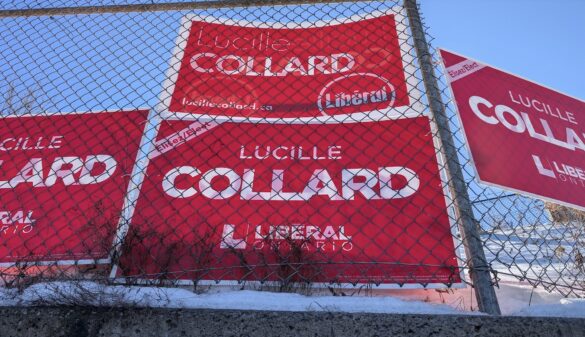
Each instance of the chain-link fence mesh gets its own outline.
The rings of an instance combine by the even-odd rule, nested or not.
[[[232,284],[293,290],[317,286],[454,287],[472,283],[460,233],[461,220],[454,207],[444,153],[429,106],[408,17],[401,3],[387,1],[302,4],[161,11],[148,6],[128,12],[118,7],[110,13],[88,14],[76,6],[155,5],[171,2],[111,1],[13,1],[2,2],[0,43],[2,56],[0,159],[1,276],[5,287],[23,287],[38,281],[86,279],[129,284]],[[488,265],[475,268],[489,270],[495,284],[502,280],[521,280],[565,295],[582,296],[585,284],[583,214],[477,183],[449,92],[436,56],[436,67],[449,120]],[[54,9],[67,8],[67,16],[55,11],[28,16],[26,9]]]

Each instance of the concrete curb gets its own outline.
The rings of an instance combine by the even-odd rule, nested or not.
[[[440,315],[357,314],[318,312],[275,312],[220,310],[184,310],[117,308],[44,307],[22,308],[5,307],[0,309],[0,337],[30,337],[45,336],[50,337],[148,337],[187,336],[277,336],[281,337],[318,336],[336,337],[351,336],[445,336],[451,337],[466,336],[550,336],[585,337],[585,319],[472,316]]]

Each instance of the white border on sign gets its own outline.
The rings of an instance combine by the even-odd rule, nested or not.
[[[363,287],[370,286],[376,290],[398,290],[402,289],[406,290],[419,289],[462,289],[466,288],[466,283],[453,283],[449,288],[443,283],[426,283],[426,287],[419,283],[405,283],[401,285],[397,283],[391,284],[383,284],[376,285],[373,283],[351,283],[347,282],[343,283],[316,282],[310,284],[318,290],[326,289],[332,286],[339,286],[345,289],[357,289]],[[177,285],[182,286],[210,286],[233,287],[241,288],[242,286],[259,287],[263,286],[265,287],[270,286],[270,283],[276,281],[255,281],[245,280],[241,281],[223,280],[218,281],[208,280],[202,280],[196,281],[180,279],[168,279],[163,282],[168,282],[167,286],[173,286]],[[148,285],[160,285],[161,280],[151,279],[132,279],[131,284]],[[128,284],[125,277],[119,277],[111,280],[119,284]]]
[[[179,31],[168,67],[156,110],[161,112],[161,118],[168,120],[187,120],[245,122],[256,123],[307,124],[342,123],[350,120],[364,122],[413,117],[424,114],[425,108],[421,101],[422,93],[415,75],[419,69],[415,66],[416,57],[411,54],[414,48],[409,27],[403,23],[408,21],[405,9],[401,6],[394,6],[386,10],[336,19],[311,22],[305,21],[298,23],[269,23],[254,21],[234,20],[214,17],[206,15],[191,14],[184,16],[181,20]],[[176,112],[169,112],[170,103],[173,94],[193,21],[256,28],[289,29],[310,28],[323,27],[343,24],[381,17],[387,15],[393,15],[396,28],[410,104],[408,106],[343,115],[275,118],[231,116]]]
[[[432,135],[433,142],[443,191],[445,205],[454,246],[455,251],[455,255],[457,259],[457,265],[460,266],[460,273],[461,282],[462,288],[465,288],[466,276],[466,271],[464,267],[461,267],[466,265],[466,258],[465,251],[462,239],[460,237],[460,230],[456,223],[457,216],[454,204],[454,200],[449,188],[449,184],[450,178],[447,169],[447,161],[444,154],[441,149],[444,148],[439,137],[439,129],[434,119],[430,117],[427,117],[430,124],[430,128]]]
[[[152,109],[148,107],[140,107],[136,108],[111,109],[100,110],[86,111],[63,112],[61,111],[51,112],[47,112],[43,111],[42,113],[11,114],[9,115],[0,115],[0,119],[18,118],[23,117],[44,117],[63,116],[85,114],[90,114],[109,113],[122,112],[145,111],[149,111]]]
[[[448,288],[458,289],[466,288],[466,282],[465,261],[465,255],[462,241],[458,238],[459,233],[456,224],[452,198],[448,186],[448,176],[446,170],[444,158],[440,150],[440,140],[436,137],[438,130],[436,124],[430,116],[420,115],[411,118],[425,117],[430,126],[430,130],[433,141],[439,176],[442,186],[445,208],[456,257],[459,270],[460,282],[452,283]],[[121,228],[116,238],[118,247],[122,244],[129,228],[132,224],[132,219],[144,179],[150,160],[150,153],[154,148],[154,143],[150,136],[144,135],[142,140],[150,148],[145,153],[142,164],[144,168],[138,174],[136,186],[129,186],[129,192],[132,187],[137,191],[131,198],[129,195],[129,204],[131,208],[127,222]],[[436,289],[447,288],[446,283],[428,283],[424,284],[420,283],[381,283],[372,287],[376,289]],[[239,281],[235,280],[199,280],[196,285],[211,286],[240,286],[244,284],[252,286],[260,286],[266,282],[250,280]],[[115,282],[125,284],[128,277],[117,275],[119,266],[114,263],[110,273],[110,278]],[[156,117],[156,112],[150,111],[153,118],[147,125],[154,125],[153,130],[157,133],[163,120]],[[174,280],[168,279],[169,285],[194,285],[194,281],[179,279]],[[342,287],[355,288],[362,286],[372,286],[372,283],[347,283],[334,283]],[[152,284],[156,279],[132,278],[132,283],[145,284]],[[321,288],[332,286],[331,282],[317,282],[312,285]],[[137,164],[134,169],[140,170],[141,166]],[[363,123],[358,120],[347,123]],[[153,139],[159,138],[156,134]],[[115,244],[112,249],[117,249]],[[115,254],[120,254],[118,249]]]
[[[105,258],[100,258],[90,259],[86,258],[77,260],[73,259],[67,260],[37,260],[14,262],[0,262],[0,268],[22,267],[59,266],[86,265],[106,265],[112,262],[110,251],[104,251]],[[34,117],[49,117],[75,115],[85,115],[105,113],[109,114],[118,112],[123,113],[139,111],[148,111],[150,115],[153,111],[149,108],[135,108],[131,109],[117,109],[107,110],[87,111],[65,112],[57,112],[38,114],[9,115],[0,117],[0,120],[7,118]],[[115,236],[112,240],[115,242],[117,238],[117,233],[120,227],[129,222],[130,218],[126,216],[125,209],[134,208],[134,205],[127,205],[127,199],[131,191],[132,177],[131,178],[123,198],[124,202],[119,214],[120,215]],[[132,165],[134,174],[136,167],[137,160],[141,153],[141,149],[142,143],[137,149],[137,157]],[[142,133],[144,136],[145,128]],[[148,119],[146,124],[148,125]]]
[[[473,59],[463,55],[456,52],[451,51],[451,50],[439,47],[439,48],[435,49],[439,51],[442,50],[458,56],[464,58],[468,60],[472,60],[483,65],[502,72],[512,76],[542,87],[560,94],[579,101],[585,103],[585,100],[576,97],[563,92],[557,90],[548,86],[532,80],[526,78],[502,69],[491,65],[476,59]],[[445,77],[449,79],[449,75],[445,73]],[[439,58],[441,58],[440,53],[438,53]],[[443,61],[442,67],[445,68]]]
[[[465,140],[465,146],[470,156],[470,161],[474,171],[477,182],[488,186],[510,191],[522,195],[541,200],[559,204],[567,207],[574,208],[578,210],[585,211],[585,207],[552,198],[521,190],[491,182],[482,179],[477,168],[473,153],[469,144],[469,139],[466,132],[452,87],[452,82],[449,75],[447,73],[445,63],[440,53],[441,50],[469,60],[473,60],[493,69],[537,85],[565,96],[585,103],[585,101],[558,91],[549,87],[503,70],[485,63],[478,60],[472,59],[462,55],[443,48],[438,48],[438,55],[441,61],[441,66],[448,85],[451,98],[454,104],[454,108]]]
[[[115,278],[117,273],[118,267],[117,259],[121,256],[122,245],[125,240],[134,215],[144,180],[150,161],[150,155],[155,149],[155,143],[162,121],[160,118],[160,113],[154,109],[151,109],[146,120],[144,132],[143,132],[137,156],[125,200],[123,211],[125,221],[119,223],[110,252],[110,261],[112,264],[110,272],[110,278]]]

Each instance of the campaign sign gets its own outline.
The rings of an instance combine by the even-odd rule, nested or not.
[[[461,281],[447,206],[428,117],[419,117],[378,122],[329,124],[267,124],[170,121],[163,123],[125,242],[118,275],[194,280],[254,280],[258,281],[295,280],[310,280],[314,282],[371,282],[395,284],[453,284]]]
[[[415,71],[413,59],[404,46],[408,44],[404,17],[400,14],[401,8],[396,13],[365,16],[307,24],[290,24],[234,22],[208,17],[188,16],[184,18],[166,82],[163,86],[162,111],[190,113],[203,115],[254,118],[294,118],[328,116],[347,116],[375,111],[380,117],[392,112],[403,114],[420,105],[413,75]]]
[[[585,102],[451,52],[440,50],[441,54],[456,102],[459,114],[479,180],[484,183],[493,185],[579,209],[585,210]]]
[[[119,220],[130,177],[136,158],[148,111],[121,111],[62,114],[46,116],[30,116],[6,117],[0,119],[0,260],[4,266],[16,262],[47,262],[52,261],[84,263],[93,263],[98,259],[107,258]]]

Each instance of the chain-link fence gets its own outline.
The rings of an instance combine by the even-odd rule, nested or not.
[[[45,280],[87,280],[133,284],[237,285],[290,291],[325,286],[401,288],[456,287],[472,283],[469,272],[489,272],[495,285],[502,280],[519,280],[570,296],[582,296],[585,284],[583,214],[476,183],[450,94],[436,56],[434,64],[449,125],[442,125],[430,108],[420,59],[407,9],[400,3],[383,1],[241,6],[219,2],[74,1],[10,1],[3,2],[0,11],[1,76],[0,162],[1,276],[6,287],[22,287]],[[475,221],[473,232],[463,224],[452,165],[458,159]],[[464,244],[480,237],[487,262],[469,264]],[[448,127],[458,158],[451,158],[440,131]]]

